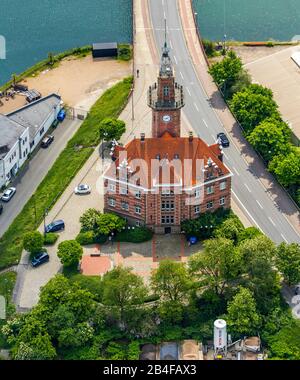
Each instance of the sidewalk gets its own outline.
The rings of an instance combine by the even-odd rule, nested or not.
[[[201,47],[195,25],[191,0],[179,0],[178,5],[186,40],[194,65],[196,71],[200,81],[206,93],[208,98],[212,99],[212,105],[218,117],[233,140],[235,145],[239,148],[242,157],[251,167],[251,171],[259,180],[274,203],[278,205],[282,212],[297,231],[300,231],[299,216],[298,210],[284,190],[279,186],[274,178],[266,169],[264,164],[243,136],[240,128],[227,106],[208,72],[208,68],[203,51]]]

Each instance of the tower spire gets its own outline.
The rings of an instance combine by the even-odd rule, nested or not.
[[[165,25],[165,48],[167,48],[167,19],[166,18],[164,19]]]
[[[162,51],[163,51],[162,55],[160,71],[160,75],[163,76],[169,76],[167,77],[173,76],[173,71],[171,59],[169,55],[169,51],[167,40],[167,19],[165,19],[165,40],[164,45]]]

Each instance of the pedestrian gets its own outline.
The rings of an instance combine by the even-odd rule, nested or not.
[[[137,69],[137,78],[139,78],[139,69]]]

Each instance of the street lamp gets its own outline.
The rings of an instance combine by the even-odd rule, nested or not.
[[[48,211],[50,211],[46,208],[45,207],[44,214],[44,235],[46,235],[46,216],[48,215]]]
[[[108,133],[106,132],[103,133],[102,142],[102,160],[104,160],[104,139],[106,139],[108,135]]]

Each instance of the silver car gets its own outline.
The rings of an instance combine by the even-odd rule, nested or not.
[[[2,201],[5,202],[9,202],[15,194],[16,192],[16,188],[12,187],[7,189],[6,189],[3,194],[1,198]]]
[[[84,184],[80,184],[80,185],[76,187],[74,191],[76,193],[74,194],[83,195],[90,194],[91,192],[91,187],[88,185]]]

